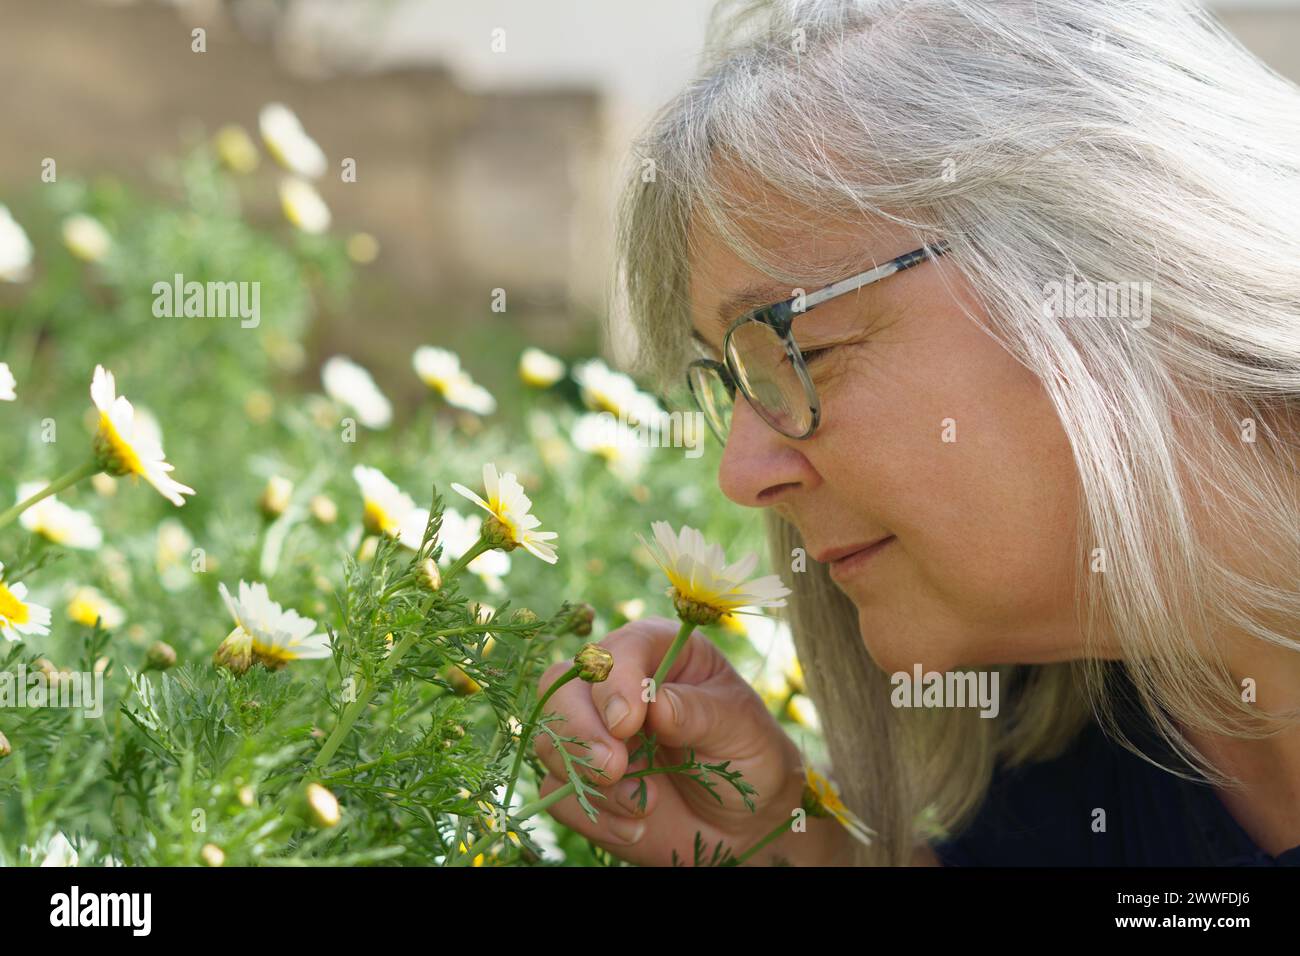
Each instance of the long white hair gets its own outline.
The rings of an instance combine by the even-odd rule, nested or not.
[[[1223,663],[1222,635],[1229,632],[1300,653],[1300,506],[1296,469],[1300,405],[1300,89],[1261,64],[1199,7],[1181,0],[724,0],[715,8],[702,73],[661,110],[634,148],[619,223],[620,290],[636,336],[637,371],[665,389],[678,385],[689,357],[688,266],[693,220],[705,224],[741,257],[781,281],[835,280],[861,267],[851,261],[790,264],[763,246],[767,231],[796,228],[735,195],[729,170],[838,222],[882,218],[914,231],[918,243],[942,238],[988,314],[971,316],[1041,380],[1073,448],[1081,486],[1078,603],[1086,648],[1118,645],[1144,708],[1189,768],[1220,785],[1235,784],[1184,739],[1167,715],[1186,725],[1247,738],[1270,731]],[[1093,656],[1062,664],[999,667],[1013,700],[995,720],[964,710],[897,710],[889,704],[890,681],[865,651],[853,606],[817,564],[788,578],[793,633],[844,798],[882,837],[858,857],[862,863],[905,864],[930,825],[951,833],[966,823],[986,792],[995,761],[1039,760],[1061,752],[1093,712],[1130,748],[1113,719],[1107,689],[1114,668]],[[1149,323],[1078,309],[1068,316],[1044,307],[1049,288],[1077,281],[1150,284]],[[802,543],[794,527],[768,514],[772,558],[779,570]],[[1216,516],[1231,533],[1231,557],[1206,535],[1206,516]]]

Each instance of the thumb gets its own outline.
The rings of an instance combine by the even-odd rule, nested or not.
[[[762,733],[761,717],[770,718],[760,698],[732,672],[701,684],[667,683],[661,687],[648,708],[645,726],[661,744],[673,747],[690,746],[710,754],[741,752],[736,745],[742,742],[752,745],[755,738]]]

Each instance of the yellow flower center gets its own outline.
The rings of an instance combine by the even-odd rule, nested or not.
[[[115,476],[122,476],[132,474],[143,475],[144,471],[142,463],[132,446],[122,438],[108,414],[101,411],[98,431],[94,440],[94,448],[99,461],[104,471]]]
[[[367,532],[371,534],[382,534],[388,532],[395,526],[391,518],[375,501],[367,500],[364,505],[363,524]]]
[[[29,611],[26,605],[15,596],[4,584],[0,582],[0,624],[26,624],[29,620]]]

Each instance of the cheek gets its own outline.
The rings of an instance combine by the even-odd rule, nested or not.
[[[895,552],[851,593],[862,613],[864,629],[908,635],[913,657],[920,646],[935,645],[935,658],[962,651],[992,662],[1000,656],[1047,659],[1077,639],[1074,628],[1078,485],[1070,447],[1052,407],[1036,378],[962,317],[961,325],[926,340],[901,342],[843,392],[857,411],[847,420],[838,482],[857,513],[871,516],[871,528],[896,534]]]

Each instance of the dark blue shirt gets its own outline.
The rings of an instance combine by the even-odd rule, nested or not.
[[[1257,846],[1236,821],[1209,785],[1185,780],[1148,763],[1110,738],[1093,718],[1064,754],[1054,759],[1009,769],[999,765],[987,796],[968,829],[932,847],[942,864],[954,866],[1300,866],[1300,845],[1272,857]],[[1167,767],[1186,768],[1130,696],[1122,694],[1115,713],[1126,734],[1144,752]],[[1105,809],[1105,832],[1093,832],[1094,808]]]

